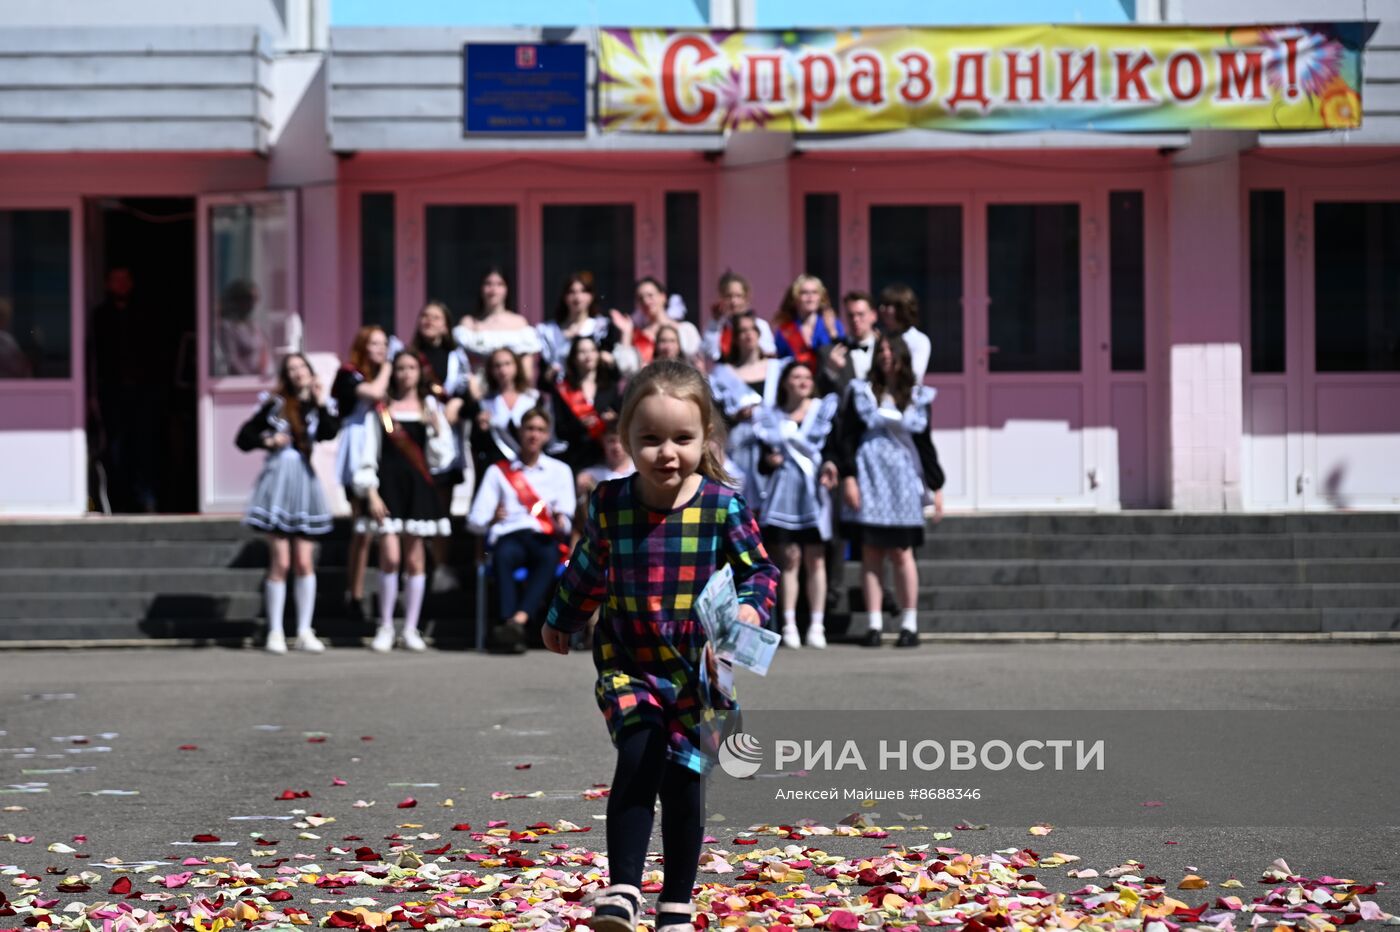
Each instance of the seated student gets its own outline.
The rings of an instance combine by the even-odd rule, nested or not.
[[[470,532],[485,536],[494,564],[500,622],[493,633],[493,643],[500,649],[519,654],[526,650],[526,625],[542,611],[571,530],[576,503],[574,478],[568,466],[542,452],[550,436],[552,426],[548,412],[538,407],[524,414],[517,429],[518,457],[493,463],[485,472],[467,521]],[[514,574],[523,567],[528,571],[524,582],[518,589]]]

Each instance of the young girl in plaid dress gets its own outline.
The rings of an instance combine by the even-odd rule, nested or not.
[[[661,801],[665,877],[657,909],[657,926],[671,932],[693,932],[691,899],[703,838],[704,779],[719,745],[718,713],[735,708],[713,685],[716,659],[692,607],[711,575],[727,563],[733,568],[741,621],[762,626],[773,605],[778,573],[763,547],[756,523],[741,494],[724,484],[728,480],[710,442],[720,427],[706,379],[686,363],[662,360],[643,369],[628,387],[619,419],[619,433],[637,468],[631,477],[602,482],[591,495],[583,533],[550,610],[543,636],[547,649],[567,654],[570,634],[583,628],[596,608],[603,608],[595,634],[594,659],[599,675],[595,693],[619,755],[606,814],[611,885],[597,894],[591,927],[600,932],[634,932],[641,907],[640,884],[658,796]]]

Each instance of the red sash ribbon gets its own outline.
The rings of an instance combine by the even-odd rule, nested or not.
[[[649,335],[641,328],[637,328],[634,332],[633,339],[633,344],[640,356],[643,364],[647,364],[652,360],[654,352],[655,344],[654,338]]]
[[[582,390],[573,386],[566,379],[560,379],[557,383],[557,392],[572,413],[582,424],[591,438],[596,441],[601,439],[606,431],[606,425],[593,404],[588,401]]]
[[[513,468],[512,464],[504,459],[495,464],[515,492],[520,503],[540,526],[540,532],[550,537],[555,537],[558,530],[548,508],[521,472]],[[569,557],[569,549],[567,543],[559,541],[559,558],[561,563]]]
[[[387,405],[382,402],[376,406],[387,438],[422,476],[431,484],[434,480],[426,460],[423,449],[398,424],[391,414]]]
[[[810,347],[799,326],[793,321],[789,320],[782,323],[779,329],[792,351],[794,359],[809,367],[815,367],[817,360],[816,355]]]

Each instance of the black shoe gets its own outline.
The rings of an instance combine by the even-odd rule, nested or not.
[[[880,630],[870,629],[860,642],[862,646],[876,648],[882,646],[883,642],[883,634]]]
[[[524,654],[528,650],[525,639],[526,633],[524,626],[507,621],[499,624],[490,632],[490,645],[494,653],[513,654]]]
[[[347,598],[345,604],[345,617],[352,622],[357,623],[364,623],[366,620],[366,615],[362,599],[351,598]]]
[[[895,646],[899,648],[917,647],[920,642],[917,631],[901,630],[897,640]]]

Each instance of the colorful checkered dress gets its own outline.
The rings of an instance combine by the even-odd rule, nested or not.
[[[581,630],[600,603],[604,607],[595,633],[594,658],[599,675],[595,693],[615,744],[620,732],[633,726],[653,724],[668,730],[670,759],[702,774],[709,769],[717,752],[718,725],[715,713],[735,708],[701,674],[706,635],[691,606],[712,574],[727,562],[733,567],[738,598],[766,620],[774,600],[779,573],[764,549],[755,520],[738,492],[705,477],[693,499],[671,512],[654,511],[639,500],[631,477],[600,483],[590,499],[586,524],[548,615],[547,624],[567,633]]]

